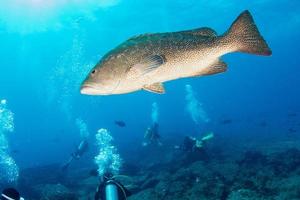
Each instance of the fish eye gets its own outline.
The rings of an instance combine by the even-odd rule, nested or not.
[[[93,70],[92,73],[93,74],[97,71],[95,70]]]

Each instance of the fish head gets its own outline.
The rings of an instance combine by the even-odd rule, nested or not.
[[[83,82],[80,90],[81,94],[92,95],[107,95],[114,94],[114,92],[118,87],[120,83],[122,75],[122,74],[116,61],[114,58],[110,58],[112,59],[106,59],[95,66],[91,71]]]

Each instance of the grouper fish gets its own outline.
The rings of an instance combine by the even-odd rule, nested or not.
[[[219,35],[212,29],[207,27],[190,30],[175,32],[163,33],[145,34],[136,36],[129,39],[105,55],[91,71],[83,82],[80,90],[82,94],[93,95],[102,95],[121,94],[128,93],[140,90],[145,90],[160,94],[165,93],[163,83],[167,81],[188,77],[196,77],[221,73],[227,71],[227,64],[220,59],[222,55],[233,52],[241,52],[267,56],[271,55],[271,51],[267,44],[259,32],[249,11],[246,10],[240,14],[227,31],[223,34]]]

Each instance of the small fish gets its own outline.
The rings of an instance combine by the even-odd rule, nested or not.
[[[126,125],[127,124],[123,121],[116,121],[114,122],[117,126],[121,127],[125,127]]]
[[[225,125],[226,124],[231,124],[232,122],[232,120],[230,119],[224,119],[223,121],[222,119],[220,123]]]
[[[227,64],[220,59],[222,55],[233,52],[241,52],[266,56],[271,55],[271,51],[267,44],[259,32],[249,11],[244,11],[233,23],[227,32],[219,36],[212,28],[200,28],[191,30],[165,33],[144,34],[129,39],[111,51],[106,54],[92,70],[83,82],[80,91],[82,94],[93,95],[102,95],[121,94],[128,93],[140,90],[145,90],[160,94],[165,93],[163,83],[167,81],[188,77],[196,77],[221,73],[227,71]]]
[[[18,154],[20,151],[16,149],[15,149],[11,151],[13,154]]]
[[[289,128],[288,131],[291,133],[296,133],[297,131],[297,130],[293,128]]]
[[[89,171],[89,175],[93,177],[97,177],[99,174],[97,169],[92,169]]]
[[[261,121],[258,125],[261,127],[267,127],[267,125],[268,125],[266,121]]]
[[[292,112],[288,114],[288,117],[297,117],[297,113],[296,112]]]

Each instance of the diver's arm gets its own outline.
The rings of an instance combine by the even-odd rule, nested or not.
[[[62,170],[65,171],[69,166],[73,160],[74,158],[73,154],[68,160],[62,167]]]

